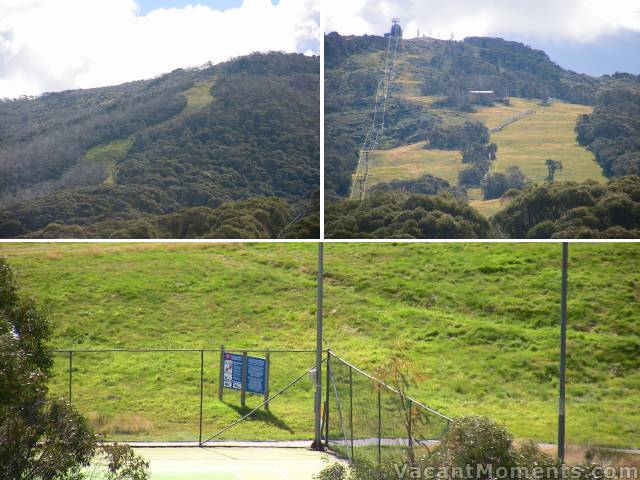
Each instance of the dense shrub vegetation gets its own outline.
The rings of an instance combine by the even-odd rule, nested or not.
[[[470,207],[463,201],[452,196],[436,196],[398,193],[373,192],[369,198],[362,202],[354,200],[329,203],[325,207],[325,234],[327,238],[485,238],[490,235],[490,226],[488,221],[474,209]]]
[[[607,185],[595,183],[549,183],[529,187],[513,198],[507,208],[496,215],[492,221],[507,237],[516,238],[640,238],[640,176],[628,176],[611,180]]]
[[[476,144],[481,145],[489,143],[489,131],[481,122],[471,122],[467,121],[463,125],[441,126],[436,127],[428,134],[429,142],[426,148],[445,149],[467,149]]]
[[[640,175],[640,87],[635,91],[630,89],[608,90],[599,96],[592,115],[581,115],[576,128],[579,142],[593,151],[606,176]]]
[[[516,443],[512,434],[503,426],[490,419],[473,416],[455,418],[439,444],[429,448],[414,447],[415,459],[408,451],[400,453],[395,461],[386,461],[379,465],[358,461],[347,466],[337,463],[329,466],[316,476],[316,480],[383,480],[421,478],[432,480],[439,478],[474,478],[481,480],[500,478],[511,480],[533,478],[548,480],[566,478],[570,472],[561,472],[559,462],[543,451],[534,442]],[[591,480],[598,478],[603,466],[610,463],[572,463],[571,478],[575,480]],[[592,454],[591,459],[596,460]]]
[[[546,53],[531,48],[521,43],[495,38],[470,37],[461,42],[438,42],[443,45],[435,51],[429,62],[429,67],[422,85],[422,94],[427,95],[443,95],[453,97],[459,97],[470,90],[493,90],[498,97],[514,96],[518,97],[546,99],[552,96],[573,103],[592,104],[597,93],[598,83],[588,76],[565,70],[550,60]]]
[[[451,187],[447,181],[437,177],[428,174],[416,179],[402,180],[393,180],[388,183],[380,183],[373,186],[368,190],[371,192],[380,191],[384,192],[399,191],[409,193],[423,194],[430,195],[435,195],[440,193],[449,192],[456,194],[458,196],[462,196],[462,192],[455,188]]]
[[[12,268],[0,257],[0,476],[4,479],[88,480],[97,476],[106,480],[145,480],[149,478],[147,461],[134,454],[130,446],[122,445],[99,445],[97,437],[88,423],[67,399],[55,397],[49,393],[49,383],[52,377],[53,356],[48,343],[51,332],[50,316],[35,304],[32,299],[23,297],[18,291]]]
[[[276,238],[294,217],[291,206],[283,199],[262,197],[241,201],[226,202],[217,208],[201,207],[184,208],[172,213],[149,214],[149,209],[143,210],[129,209],[114,216],[113,212],[122,205],[117,195],[100,197],[102,202],[95,202],[96,198],[92,196],[80,204],[73,204],[71,216],[78,209],[82,210],[84,217],[69,216],[66,223],[56,221],[60,213],[59,208],[63,199],[49,208],[45,203],[38,204],[31,210],[21,212],[25,219],[37,219],[42,226],[25,235],[32,238]],[[8,237],[26,234],[23,225],[11,220],[2,222],[0,217],[0,236]],[[304,238],[318,231],[317,225],[298,226],[294,224],[291,232],[299,233]],[[143,205],[154,200],[154,189],[140,191],[136,201]],[[70,201],[76,200],[75,195],[70,195]],[[67,194],[62,192],[59,197]]]
[[[101,89],[45,95],[39,98],[0,102],[0,131],[4,140],[0,147],[0,192],[6,210],[0,210],[0,236],[36,235],[115,236],[147,231],[145,237],[164,232],[228,237],[233,231],[243,237],[272,235],[293,220],[293,212],[309,212],[319,183],[319,58],[293,54],[255,54],[212,67],[189,71],[179,70],[157,79]],[[130,137],[130,147],[113,168],[111,184],[100,184],[106,178],[105,166],[84,158],[90,148]],[[200,108],[186,108],[185,91],[200,83],[211,84],[209,104]],[[199,227],[173,228],[170,213],[190,225],[196,212],[206,212],[207,222]],[[19,115],[26,119],[23,126],[12,126]],[[263,213],[275,210],[279,213],[272,217]]]
[[[500,172],[488,175],[482,180],[481,185],[484,200],[500,198],[509,190],[521,190],[530,182],[524,175],[518,167],[513,165],[506,168],[505,172]]]

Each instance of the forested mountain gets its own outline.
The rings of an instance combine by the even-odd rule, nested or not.
[[[382,168],[382,172],[367,188],[371,197],[381,191],[396,191],[396,196],[389,196],[389,209],[408,218],[416,215],[397,195],[415,193],[444,196],[440,201],[448,202],[452,193],[463,203],[472,188],[485,200],[495,199],[501,209],[515,202],[521,190],[522,202],[537,188],[562,190],[567,187],[542,185],[555,177],[546,178],[545,158],[532,160],[538,172],[544,168],[545,177],[530,178],[523,155],[529,151],[538,156],[536,142],[545,140],[544,132],[518,153],[520,164],[503,164],[497,172],[490,165],[504,153],[494,142],[494,135],[526,116],[548,118],[549,137],[555,135],[553,123],[561,118],[568,123],[566,137],[555,151],[564,152],[569,145],[577,162],[589,162],[600,178],[584,175],[576,180],[573,175],[562,178],[587,190],[593,187],[585,179],[606,180],[601,176],[614,177],[640,174],[640,76],[619,73],[596,78],[566,70],[551,61],[547,54],[520,43],[496,38],[471,37],[458,42],[426,38],[406,39],[399,42],[394,75],[387,106],[384,135],[372,171]],[[330,32],[325,38],[325,191],[327,201],[346,204],[327,206],[327,226],[364,225],[353,221],[354,207],[347,201],[360,147],[371,121],[378,83],[384,68],[388,39],[377,36],[345,36]],[[631,235],[630,224],[622,226],[615,215],[604,218],[595,230],[600,235]],[[502,215],[500,224],[492,220],[491,236],[526,236],[529,230],[504,225],[513,217]],[[414,236],[419,230],[400,229],[392,232],[387,225],[383,230],[364,228],[362,235]],[[538,229],[536,235],[585,234],[585,230],[558,226],[558,229]],[[429,167],[433,163],[445,176],[448,189],[431,188],[438,174]],[[359,236],[352,229],[339,227],[326,231]],[[459,160],[448,161],[446,151],[459,151]],[[567,165],[574,172],[584,172],[584,163]],[[493,91],[491,96],[472,95],[472,91]],[[426,187],[419,184],[426,174],[432,175]],[[358,216],[372,208],[365,203],[358,210]],[[554,171],[562,171],[562,162],[553,161]],[[431,154],[420,153],[417,147],[432,150]],[[591,111],[591,105],[594,113],[579,115],[573,112]],[[440,208],[434,205],[432,213],[439,216]],[[617,188],[600,185],[602,191]],[[604,214],[602,209],[595,209],[592,214]],[[617,224],[622,230],[609,230]],[[405,223],[391,222],[399,228]],[[584,148],[594,153],[595,159]]]
[[[317,217],[317,193],[319,186],[319,59],[298,54],[271,53],[254,54],[214,66],[172,72],[158,78],[111,87],[46,94],[40,97],[0,101],[0,208],[0,236],[147,237],[276,237],[285,226],[288,232],[298,231],[290,225],[291,221]],[[192,225],[188,228],[166,227],[177,223]],[[299,232],[319,231],[309,224]]]

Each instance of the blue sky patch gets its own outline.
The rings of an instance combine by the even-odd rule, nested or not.
[[[139,7],[138,14],[140,15],[144,15],[156,9],[163,8],[182,8],[188,5],[192,5],[199,4],[209,6],[221,11],[241,6],[243,0],[136,0]],[[271,0],[272,4],[277,5],[280,0]]]

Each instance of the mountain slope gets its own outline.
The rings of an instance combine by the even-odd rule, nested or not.
[[[0,236],[39,235],[51,224],[62,225],[77,236],[92,235],[111,237],[114,232],[108,221],[125,221],[134,224],[148,216],[178,213],[188,208],[203,207],[214,210],[229,202],[274,197],[287,201],[285,224],[296,214],[312,212],[314,190],[319,189],[319,105],[319,58],[293,54],[255,54],[218,65],[196,70],[178,70],[157,79],[105,88],[45,95],[39,98],[0,102],[0,179],[0,201],[6,210],[0,212]],[[242,236],[251,237],[253,229],[249,226]],[[26,119],[16,126],[16,118]]]
[[[522,44],[501,39],[472,37],[461,41],[446,41],[428,38],[407,39],[399,43],[385,119],[385,129],[369,172],[368,191],[373,196],[377,183],[396,184],[396,196],[405,196],[426,174],[442,178],[483,214],[492,215],[505,208],[515,196],[514,191],[549,181],[549,159],[560,162],[563,168],[554,170],[551,181],[605,184],[606,177],[638,174],[637,117],[637,97],[640,93],[640,78],[634,75],[618,74],[596,78],[566,70],[553,63],[545,53]],[[342,202],[349,195],[360,148],[371,122],[378,81],[382,76],[387,50],[387,39],[375,36],[342,36],[332,33],[325,36],[325,194],[328,201]],[[338,206],[327,209],[329,224],[358,237],[362,234],[354,230],[361,218],[374,219],[376,224],[388,226],[388,216],[363,205],[355,215],[353,209]],[[424,216],[426,212],[393,208],[393,214],[405,220]],[[513,229],[494,224],[493,236],[503,236]],[[417,230],[395,230],[394,236],[416,235]],[[449,212],[434,210],[430,213],[454,221]],[[609,218],[602,221],[603,231],[615,226]],[[613,116],[628,116],[607,128]],[[510,191],[509,198],[498,198]]]
[[[471,113],[482,105],[469,105],[465,96],[470,90],[493,90],[497,98],[512,97],[546,99],[552,97],[566,102],[593,105],[604,82],[615,83],[613,79],[598,79],[568,71],[553,63],[544,52],[532,49],[520,43],[494,38],[470,37],[461,42],[425,38],[404,40],[399,45],[392,93],[388,110],[386,133],[381,145],[382,150],[428,139],[431,131],[438,125],[458,124],[474,118]],[[384,38],[375,36],[345,37],[332,33],[325,36],[326,72],[326,101],[327,190],[331,195],[345,196],[350,184],[350,175],[357,159],[357,147],[362,142],[374,102],[377,80],[383,68],[387,44]]]

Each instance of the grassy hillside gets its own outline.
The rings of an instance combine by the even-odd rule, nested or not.
[[[592,108],[588,106],[558,102],[548,107],[539,107],[535,101],[512,97],[510,106],[499,105],[479,108],[477,112],[462,115],[449,109],[432,108],[446,123],[453,124],[459,123],[464,119],[474,119],[482,122],[490,129],[499,127],[502,123],[520,113],[533,110],[535,114],[527,116],[492,134],[490,141],[498,145],[497,159],[492,164],[492,173],[501,172],[511,165],[519,167],[522,172],[535,183],[544,182],[547,176],[546,160],[550,158],[563,162],[563,170],[556,174],[556,180],[581,182],[591,180],[602,182],[606,180],[592,153],[576,143],[575,125],[579,115],[591,113]],[[369,177],[370,185],[395,180],[415,179],[428,174],[447,180],[451,185],[457,185],[459,172],[465,168],[461,153],[456,150],[440,150],[424,149],[425,141],[378,151]],[[405,98],[418,104],[429,105],[432,97],[411,96]],[[481,208],[490,204],[474,202],[472,206],[479,206],[482,213],[494,213],[496,202],[490,203],[492,209]]]
[[[514,104],[535,110],[534,114],[525,117],[508,126],[502,130],[491,135],[491,141],[498,145],[497,160],[492,163],[492,172],[504,171],[509,165],[515,165],[528,177],[537,184],[543,182],[547,176],[547,168],[544,162],[549,158],[561,161],[564,169],[556,174],[557,181],[571,181],[582,182],[589,180],[602,182],[606,180],[593,154],[577,143],[575,129],[578,115],[591,113],[592,107],[561,102],[557,102],[548,107],[538,107],[534,102],[513,98]],[[472,116],[482,121],[489,128],[493,128],[505,119],[509,107],[492,107],[482,109]],[[516,106],[514,114],[519,110]]]
[[[471,413],[490,416],[506,424],[517,436],[551,443],[556,436],[560,244],[326,244],[325,249],[325,280],[326,345],[370,372],[377,372],[394,353],[412,362],[418,381],[411,391],[416,397],[450,415]],[[0,251],[16,268],[21,287],[51,309],[55,320],[54,346],[60,348],[156,347],[215,348],[222,342],[229,347],[262,348],[313,348],[315,319],[315,244],[266,244],[190,245],[2,244]],[[638,404],[640,396],[640,248],[634,244],[573,244],[570,249],[568,398],[567,423],[569,442],[637,447],[640,443]],[[110,355],[77,354],[74,358],[74,402],[105,431],[129,438],[197,439],[199,353],[158,356],[152,354]],[[312,433],[312,384],[305,380],[282,400],[273,402],[272,413],[231,432],[229,436],[249,438],[309,438]],[[216,354],[205,355],[205,435],[239,416],[237,395],[227,395],[227,405],[214,400],[217,384]],[[272,392],[313,363],[313,355],[273,355]],[[67,359],[59,356],[55,392],[65,392]]]
[[[425,142],[418,143],[386,150],[381,150],[376,153],[375,160],[369,176],[369,185],[397,180],[415,179],[427,174],[447,180],[452,185],[456,185],[458,172],[464,167],[460,152],[444,150],[432,150],[424,148]]]

